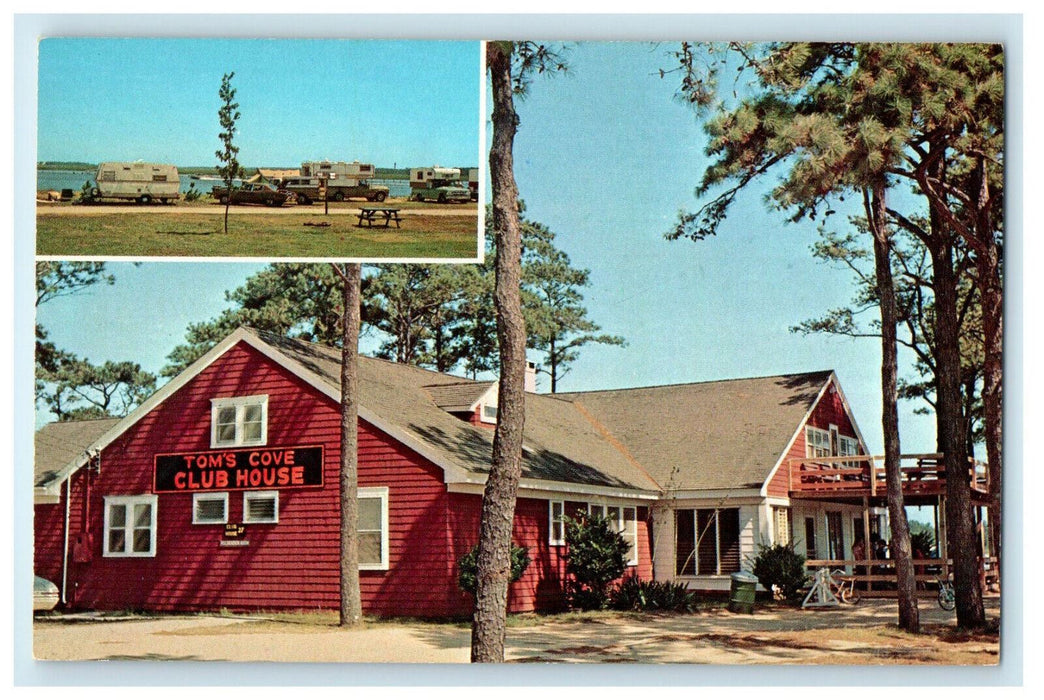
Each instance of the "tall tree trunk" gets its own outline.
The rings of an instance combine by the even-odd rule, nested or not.
[[[961,365],[953,252],[950,236],[940,235],[931,248],[935,305],[934,331],[935,335],[937,444],[945,458],[948,537],[949,551],[954,560],[955,586],[958,609],[958,624],[965,626],[981,624],[983,611],[978,574],[977,555],[968,470],[969,466],[965,440],[960,377]]]
[[[947,221],[964,240],[974,254],[983,320],[984,358],[984,388],[983,395],[985,434],[990,473],[991,531],[999,548],[1001,537],[1000,501],[1002,481],[1002,285],[1000,277],[1000,254],[993,224],[991,193],[985,159],[980,158],[978,163],[979,185],[974,201],[972,223],[959,218],[948,208],[948,201],[938,190],[925,168],[918,169],[917,182],[927,195],[932,210]],[[958,626],[970,628],[978,627],[986,622],[978,574],[978,550],[970,491],[969,466],[965,457],[960,463],[947,461],[946,508],[948,536],[954,561],[954,583]]]
[[[995,549],[994,553],[1000,562],[1002,540],[1002,511],[1001,507],[1003,450],[1002,417],[1003,409],[1002,381],[1003,361],[1003,285],[1001,277],[1000,251],[997,244],[993,224],[991,197],[985,162],[980,158],[979,168],[980,182],[977,206],[976,233],[982,244],[975,254],[981,305],[984,343],[984,380],[983,397],[985,440],[990,482],[990,537]]]
[[[352,626],[360,624],[362,619],[358,553],[358,391],[357,370],[360,309],[361,264],[347,264],[342,267],[334,265],[343,283],[341,394],[340,509],[341,520],[340,537],[340,626]]]
[[[557,390],[558,367],[555,337],[552,337],[550,341],[548,357],[550,366],[550,378],[551,380],[550,393],[555,394]]]
[[[891,527],[890,551],[894,561],[897,578],[899,628],[912,632],[919,632],[919,612],[917,604],[915,571],[912,561],[909,527],[905,509],[900,468],[901,451],[897,402],[897,330],[898,315],[891,266],[891,234],[886,223],[886,186],[883,180],[874,183],[868,202],[864,191],[864,201],[873,237],[877,289],[880,302],[882,337],[881,387],[882,393],[882,424],[885,453],[886,496]]]
[[[493,133],[489,161],[493,197],[492,213],[496,242],[496,289],[497,331],[501,363],[498,396],[498,412],[490,470],[483,496],[478,557],[478,580],[472,628],[471,662],[504,662],[504,653],[507,597],[511,571],[510,560],[511,536],[518,488],[521,472],[524,406],[525,352],[526,333],[521,301],[521,232],[518,213],[518,195],[513,173],[513,141],[517,125],[512,93],[511,60],[513,45],[509,42],[488,42],[487,47],[487,65],[491,78],[493,101]]]

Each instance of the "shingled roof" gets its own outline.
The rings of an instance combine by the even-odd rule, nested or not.
[[[833,373],[829,370],[808,373],[629,389],[558,394],[559,398],[576,402],[604,426],[665,490],[684,490],[761,488],[811,410]]]
[[[425,387],[432,398],[439,407],[448,412],[463,412],[470,411],[477,401],[493,386],[494,382],[461,381],[456,383],[448,384],[437,384]]]
[[[360,405],[386,425],[394,426],[419,441],[439,458],[439,464],[450,464],[475,475],[487,474],[491,459],[493,430],[475,426],[452,415],[443,407],[471,396],[476,400],[490,387],[491,383],[468,380],[390,361],[360,356],[358,366]],[[526,404],[526,427],[524,441],[523,478],[618,488],[658,491],[658,486],[641,467],[615,446],[583,412],[570,403],[548,396],[528,394]],[[332,388],[340,389],[340,350],[250,329],[261,341],[317,375]]]
[[[642,388],[549,395],[527,394],[522,479],[559,484],[608,488],[652,495],[671,490],[759,489],[764,484],[832,376],[830,370],[802,374]],[[360,416],[447,470],[447,481],[481,484],[490,466],[494,432],[451,415],[469,409],[494,383],[475,381],[361,355],[359,363]],[[336,401],[340,392],[340,351],[334,348],[241,327],[126,418],[50,424],[37,433],[36,485],[52,491],[92,444],[100,448],[233,345],[242,340],[299,375]]]
[[[41,486],[51,481],[63,467],[84,454],[91,444],[119,422],[118,418],[56,422],[44,426],[35,434],[34,486]]]

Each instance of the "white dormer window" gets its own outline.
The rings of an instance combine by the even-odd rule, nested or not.
[[[212,421],[211,448],[263,445],[267,443],[267,395],[212,399]]]

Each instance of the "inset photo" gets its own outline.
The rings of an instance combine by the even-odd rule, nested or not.
[[[476,41],[418,41],[253,39],[46,38],[39,42],[36,252],[39,256],[110,258],[177,257],[385,261],[477,261],[483,253],[480,197],[484,77],[482,45]]]

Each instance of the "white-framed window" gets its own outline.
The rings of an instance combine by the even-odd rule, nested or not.
[[[565,545],[564,501],[549,501],[549,544],[553,546],[558,546]]]
[[[267,443],[267,395],[249,396],[212,399],[211,448],[263,445]]]
[[[852,456],[860,454],[860,448],[858,439],[842,435],[839,437],[838,452],[839,456]],[[855,468],[860,466],[860,462],[852,460],[841,463],[845,467]]]
[[[193,493],[193,524],[223,524],[228,522],[228,492],[218,493]]]
[[[104,501],[104,530],[103,555],[107,557],[154,557],[156,552],[157,512],[157,495],[137,495],[135,496],[105,496]]]
[[[676,576],[704,576],[725,575],[740,571],[741,563],[739,535],[740,531],[738,508],[683,509],[675,511],[676,547]]]
[[[243,522],[257,524],[278,523],[279,501],[279,491],[273,490],[269,491],[245,491],[243,498]]]
[[[773,507],[774,539],[774,543],[785,545],[790,544],[791,540],[790,509],[786,507]]]
[[[627,565],[632,566],[637,565],[638,561],[637,548],[637,524],[636,507],[630,506],[619,506],[602,504],[588,503],[588,513],[596,514],[607,520],[624,538],[630,546],[627,556]]]
[[[638,564],[638,532],[637,507],[623,507],[621,510],[621,533],[630,546],[627,556],[627,565],[634,566]]]
[[[497,418],[498,408],[497,404],[483,403],[480,407],[480,418],[482,422],[489,423],[497,423]]]
[[[358,488],[358,523],[357,530],[359,541],[359,570],[387,570],[389,566],[388,505],[389,491],[387,487]]]
[[[830,436],[830,432],[811,426],[806,426],[806,457],[812,458],[819,457],[828,457],[832,455]]]

